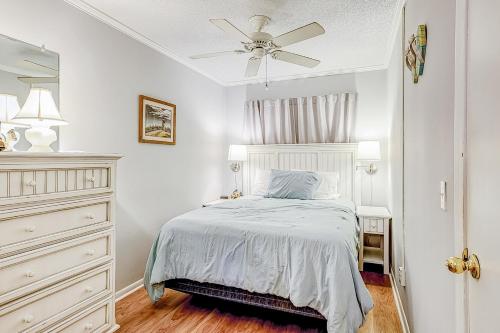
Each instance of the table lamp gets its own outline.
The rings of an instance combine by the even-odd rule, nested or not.
[[[57,133],[49,127],[54,126],[66,125],[68,123],[63,120],[58,110],[50,90],[42,88],[32,88],[25,103],[17,115],[12,119],[17,123],[29,125],[31,128],[26,130],[25,137],[32,145],[28,151],[33,152],[52,152],[50,145],[57,140]]]

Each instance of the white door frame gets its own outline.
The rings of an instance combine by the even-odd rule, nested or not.
[[[469,0],[456,0],[455,31],[455,60],[454,133],[454,178],[453,182],[454,186],[453,196],[454,208],[454,221],[455,225],[454,232],[454,256],[460,256],[467,243],[467,233],[465,216],[466,202],[466,187],[467,183],[466,172],[466,165],[467,156],[465,156],[466,149],[467,117],[468,66],[468,6]],[[455,314],[456,332],[463,333],[468,333],[469,329],[467,275],[463,274],[456,277],[455,290]]]

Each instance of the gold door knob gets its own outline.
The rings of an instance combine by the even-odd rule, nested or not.
[[[469,271],[474,279],[480,279],[480,266],[478,258],[474,253],[470,257],[468,253],[468,248],[465,248],[462,253],[462,257],[451,257],[445,262],[445,266],[447,267],[449,271],[456,274],[460,274],[465,271]]]

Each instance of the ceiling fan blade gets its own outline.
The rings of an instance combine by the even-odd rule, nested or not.
[[[235,50],[233,51],[226,51],[216,52],[201,54],[190,56],[191,59],[196,59],[209,58],[214,57],[227,55],[234,54],[240,54],[247,53],[246,51],[242,50]]]
[[[309,24],[278,36],[273,38],[273,42],[277,47],[282,47],[303,41],[320,35],[326,32],[324,29],[318,22],[314,22]]]
[[[225,19],[209,19],[210,22],[215,25],[222,30],[236,38],[240,41],[252,41],[249,36],[248,36],[243,32],[237,28],[235,26]]]
[[[248,62],[246,69],[245,76],[247,77],[256,76],[258,73],[262,58],[259,58],[251,57]]]
[[[320,63],[320,61],[315,59],[296,54],[284,51],[278,50],[271,53],[272,58],[278,60],[283,61],[302,66],[312,68],[316,66]]]

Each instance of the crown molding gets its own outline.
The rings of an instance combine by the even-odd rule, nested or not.
[[[165,47],[161,45],[130,27],[124,24],[89,4],[84,0],[63,0],[67,3],[89,15],[147,46],[161,53],[177,62],[202,75],[220,85],[225,87],[264,83],[265,78],[255,78],[224,82],[203,71]],[[268,81],[270,82],[334,75],[363,72],[370,71],[383,70],[388,68],[398,29],[401,12],[406,0],[398,0],[397,10],[392,20],[390,36],[386,49],[385,61],[381,64],[367,66],[347,68],[342,68],[318,72],[269,77]]]
[[[220,85],[225,86],[225,84],[216,78],[192,65],[184,59],[176,55],[168,49],[128,26],[122,23],[82,0],[63,0],[67,3],[106,24],[123,33],[149,47],[165,55],[179,63],[204,76]]]
[[[273,82],[300,79],[333,75],[337,75],[344,74],[365,72],[372,71],[383,70],[387,69],[387,63],[375,65],[370,66],[356,67],[329,70],[320,72],[307,73],[290,75],[279,76],[269,77],[268,81],[271,86]],[[261,84],[265,83],[265,78],[253,78],[251,79],[245,79],[234,81],[230,81],[225,84],[225,86],[237,86],[251,84]]]

